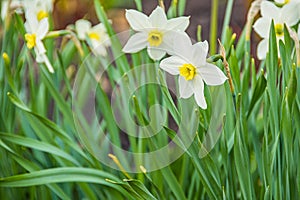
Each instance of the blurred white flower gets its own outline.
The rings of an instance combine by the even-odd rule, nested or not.
[[[53,4],[52,0],[25,0],[24,2],[24,6],[25,12],[30,12],[35,14],[35,15],[39,22],[40,21],[44,18],[45,18],[49,17],[49,13],[51,13],[53,9]]]
[[[106,47],[109,47],[111,44],[109,37],[106,30],[105,26],[101,23],[92,27],[91,23],[88,21],[83,19],[79,19],[81,20],[76,21],[75,26],[76,31],[79,39],[82,40],[87,40],[87,41],[91,47],[93,52],[97,55],[106,56],[107,54]]]
[[[134,53],[139,51],[147,47],[148,55],[154,60],[160,60],[166,53],[168,51],[172,52],[172,48],[174,40],[173,40],[175,33],[184,33],[189,24],[189,17],[181,17],[175,18],[168,20],[164,11],[159,5],[155,10],[153,10],[149,17],[142,13],[132,9],[126,11],[126,18],[130,25],[133,30],[137,31],[127,42],[123,49],[124,53]]]
[[[293,3],[299,3],[300,1],[300,0],[275,0],[275,3],[279,5],[283,5]]]
[[[267,55],[268,49],[269,33],[272,20],[274,21],[275,29],[277,40],[278,41],[284,38],[284,24],[285,24],[290,27],[296,24],[299,20],[298,11],[294,5],[289,3],[290,4],[286,4],[282,7],[277,7],[274,3],[267,1],[263,1],[261,5],[261,13],[262,17],[260,17],[254,24],[253,26],[254,30],[264,39],[258,44],[257,51],[257,55],[260,60],[262,60],[266,58],[266,53]]]
[[[275,4],[276,3],[280,5],[286,4],[290,2],[290,0],[275,0]]]
[[[185,35],[181,35],[180,37],[176,37],[176,45],[174,45],[174,55],[161,61],[160,66],[162,69],[173,75],[179,75],[179,92],[181,98],[188,98],[194,94],[195,101],[201,108],[206,109],[207,107],[206,101],[204,95],[204,82],[208,85],[214,86],[223,84],[227,78],[221,70],[216,66],[212,64],[206,62],[206,57],[208,53],[208,45],[207,41],[195,43],[193,46],[189,37]]]
[[[38,20],[35,14],[30,12],[26,12],[25,14],[26,18],[26,21],[24,25],[27,33],[25,35],[26,44],[29,49],[35,48],[34,49],[36,56],[36,61],[39,63],[44,63],[50,72],[52,73],[54,72],[53,68],[46,55],[46,50],[42,41],[48,32],[49,30],[49,25],[48,18],[45,18],[39,21]]]
[[[300,19],[300,0],[275,0],[276,5],[281,6],[287,5],[289,6],[291,10],[289,10],[297,14],[298,18],[299,21]]]
[[[7,15],[7,11],[11,10],[15,10],[18,13],[22,13],[22,9],[21,9],[23,0],[12,0],[9,6],[9,0],[3,0],[1,3],[1,17],[3,21],[4,21]]]

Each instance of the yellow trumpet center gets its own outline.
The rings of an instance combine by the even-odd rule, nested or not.
[[[25,38],[26,42],[28,48],[31,49],[36,46],[36,34],[27,34],[29,33],[25,34]]]
[[[42,10],[37,13],[37,17],[38,21],[40,21],[45,18],[48,17],[48,13],[46,11]]]
[[[276,36],[279,36],[280,37],[284,35],[284,25],[282,24],[276,24],[275,26],[275,30]]]
[[[179,71],[180,75],[184,77],[187,80],[191,80],[195,77],[196,73],[196,67],[191,64],[183,64],[183,65],[179,67]]]
[[[89,38],[94,39],[99,41],[100,39],[100,35],[99,34],[95,32],[92,32],[88,34]]]
[[[157,31],[151,31],[148,35],[148,41],[150,46],[156,46],[156,47],[160,45],[162,43],[163,35],[161,32]]]

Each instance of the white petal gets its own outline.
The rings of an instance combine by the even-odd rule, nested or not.
[[[275,0],[276,3],[280,4],[284,4],[285,0]]]
[[[8,3],[8,1],[3,1],[1,5],[1,15],[2,21],[4,21],[7,15]]]
[[[268,39],[264,39],[258,44],[257,49],[257,56],[259,60],[264,60],[266,57],[266,55],[268,51]]]
[[[179,77],[179,88],[180,98],[185,98],[185,99],[190,97],[192,96],[194,92],[192,87],[191,85],[191,81],[187,81],[184,77],[180,76]]]
[[[130,10],[126,10],[126,18],[129,24],[133,30],[138,31],[147,31],[145,30],[151,27],[150,24],[148,17],[144,14],[135,10],[131,9]]]
[[[187,63],[190,63],[192,59],[192,52],[191,54],[192,48],[192,44],[191,40],[187,34],[183,33],[182,34],[180,33],[181,34],[176,34],[176,36],[174,38],[174,54],[179,56],[183,58],[183,59],[187,61]]]
[[[37,36],[39,39],[43,39],[45,37],[49,30],[49,25],[48,18],[44,18],[39,22],[38,26],[37,33],[36,31]]]
[[[35,14],[31,12],[27,11],[25,14],[26,22],[25,21],[25,26],[26,32],[33,33],[35,33],[37,31],[38,27],[38,21]]]
[[[149,47],[148,46],[147,51],[151,59],[155,60],[159,60],[165,56],[166,55],[166,51],[158,47],[159,48],[155,47]]]
[[[276,19],[280,12],[280,8],[276,6],[273,2],[265,1],[264,0],[261,4],[261,15],[264,17],[271,19]]]
[[[135,53],[143,49],[147,46],[148,41],[147,40],[147,33],[143,32],[139,32],[130,37],[126,44],[123,48],[123,52],[128,53]]]
[[[170,30],[181,31],[185,31],[187,28],[190,22],[189,23],[189,18],[191,17],[180,17],[176,18],[173,18],[169,20],[168,19],[167,25],[167,29]]]
[[[260,18],[254,23],[253,27],[256,32],[260,35],[260,37],[264,38],[268,38],[269,36],[269,32],[271,24],[271,19],[269,19],[261,17],[262,18]]]
[[[91,23],[89,21],[82,19],[75,21],[75,27],[78,37],[80,40],[84,40],[86,39],[86,35],[87,33],[91,28]]]
[[[94,46],[93,50],[96,55],[106,56],[107,54],[106,48],[101,44],[102,45]]]
[[[192,48],[192,64],[196,66],[204,66],[206,63],[206,59],[208,51],[208,42],[206,41],[202,42],[199,42],[193,45]]]
[[[207,64],[203,67],[199,67],[198,70],[200,74],[200,75],[204,81],[207,85],[213,85],[211,86],[219,85],[223,84],[227,79],[227,78],[221,70],[216,66],[212,64],[208,63],[205,63]]]
[[[281,17],[283,22],[287,24],[288,26],[292,26],[296,24],[299,20],[299,6],[297,6],[297,3],[288,3],[282,7],[282,15]]]
[[[109,37],[106,33],[103,35],[102,36],[100,39],[102,43],[103,41],[104,46],[108,47],[111,46],[111,42]]]
[[[42,1],[44,4],[44,8],[47,12],[51,12],[53,9],[53,5],[52,0],[42,0]]]
[[[44,63],[44,59],[43,54],[36,54],[36,62],[39,63]]]
[[[106,33],[106,29],[104,25],[101,23],[100,23],[96,25],[91,28],[90,31],[93,32],[100,33],[102,36],[102,33]]]
[[[38,54],[37,53],[36,58],[37,63],[44,63],[49,71],[50,73],[54,73],[54,70],[47,56],[45,55],[47,54]]]
[[[31,6],[32,8],[32,2],[30,1],[24,1],[23,4],[24,10],[27,11],[31,8],[32,10]],[[25,12],[25,14],[26,14],[26,13]]]
[[[46,49],[45,49],[44,45],[41,40],[36,40],[36,45],[35,50],[39,53],[37,54],[42,54],[46,53]]]
[[[160,68],[161,68],[169,73],[173,75],[178,75],[179,73],[179,67],[186,63],[184,60],[177,56],[172,56],[162,60],[160,64]]]
[[[149,20],[152,25],[152,27],[166,29],[167,22],[167,18],[165,13],[163,9],[159,6],[156,6],[158,7],[154,10],[152,12],[149,17]]]
[[[176,55],[180,53],[176,53],[174,48],[176,44],[177,46],[178,44],[177,42],[179,38],[177,38],[177,36],[180,37],[180,34],[185,34],[186,36],[186,33],[184,33],[176,31],[171,30],[169,31],[164,32],[163,38],[163,42],[164,48],[166,48],[167,53],[171,55]]]
[[[194,79],[192,80],[193,82],[193,87],[194,97],[196,101],[196,102],[202,109],[206,109],[207,107],[207,106],[204,94],[204,84],[200,76],[196,75]]]
[[[167,40],[171,40],[167,38],[169,37],[165,37],[164,35],[162,43],[157,47],[154,47],[160,49],[168,53],[174,52],[173,47],[173,42],[172,40],[171,42]]]
[[[43,59],[46,66],[50,73],[54,73],[54,70],[48,58],[45,54],[41,55],[44,57]]]

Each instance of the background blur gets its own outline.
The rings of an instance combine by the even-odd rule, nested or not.
[[[95,13],[92,0],[54,0],[54,16],[56,29],[63,29],[69,24],[73,24],[77,19],[84,18],[91,20],[94,24],[98,22]],[[190,36],[195,39],[196,37],[196,30],[198,25],[202,25],[202,40],[209,40],[209,29],[211,10],[211,0],[187,0],[186,3],[185,16],[191,16],[190,20],[191,23],[187,31]],[[112,21],[116,32],[120,32],[128,29],[129,27],[125,17],[125,9],[131,8],[135,8],[134,0],[101,0],[108,14],[108,16]],[[240,34],[241,30],[245,23],[247,11],[251,1],[249,0],[235,0],[232,13],[232,17],[230,25],[235,33]],[[143,12],[148,15],[158,4],[158,0],[143,0]],[[222,24],[226,6],[226,0],[219,0],[219,28],[218,35],[220,35]],[[168,9],[172,1],[170,0],[165,0],[165,7]]]

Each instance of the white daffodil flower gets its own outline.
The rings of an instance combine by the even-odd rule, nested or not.
[[[142,13],[132,9],[126,11],[126,18],[130,25],[133,30],[137,32],[129,39],[123,49],[124,53],[135,53],[147,47],[148,55],[154,60],[159,60],[165,55],[168,50],[172,51],[173,41],[174,35],[179,32],[180,33],[184,33],[189,24],[189,17],[181,17],[175,18],[168,20],[164,11],[159,5],[155,10],[153,10],[149,17]]]
[[[283,5],[293,3],[299,3],[300,1],[300,0],[275,0],[275,3],[279,5]]]
[[[290,11],[294,12],[293,15],[297,14],[298,18],[299,21],[300,19],[300,0],[275,0],[275,4],[279,6],[283,6],[288,5],[290,7]]]
[[[206,101],[204,95],[204,82],[208,85],[214,86],[223,84],[227,78],[221,70],[216,66],[212,64],[206,62],[206,57],[208,53],[208,45],[207,41],[195,43],[193,46],[190,39],[187,35],[183,35],[176,38],[176,45],[174,45],[174,55],[161,61],[160,66],[162,69],[173,75],[179,75],[179,88],[180,98],[189,98],[194,94],[195,101],[201,108],[206,109],[207,107]]]
[[[22,13],[22,8],[21,10],[22,4],[23,1],[19,0],[12,0],[9,6],[9,0],[3,0],[1,4],[1,17],[3,21],[4,21],[7,15],[7,13],[10,9],[15,10],[18,14]]]
[[[35,14],[35,15],[39,22],[40,21],[45,18],[47,18],[49,17],[49,13],[52,12],[53,8],[53,5],[52,0],[25,0],[24,2],[24,6],[25,12],[31,12]]]
[[[99,24],[92,27],[91,23],[89,21],[82,19],[81,19],[77,21],[76,20],[75,27],[79,40],[86,40],[91,43],[89,43],[93,51],[96,55],[106,56],[107,54],[106,47],[112,46],[111,45],[111,43],[105,27],[102,23],[99,23]]]
[[[35,14],[30,12],[25,12],[26,21],[24,25],[27,33],[25,35],[26,44],[29,49],[35,48],[34,49],[36,56],[36,61],[39,63],[44,63],[47,67],[49,71],[49,72],[54,73],[53,67],[52,66],[46,55],[46,50],[42,41],[48,32],[49,30],[49,25],[48,18],[45,18],[40,21],[38,21]]]
[[[299,18],[298,16],[298,12],[293,5],[294,4],[285,4],[282,8],[278,7],[273,3],[268,1],[263,1],[261,5],[261,13],[262,17],[260,17],[254,24],[253,26],[254,30],[264,39],[258,44],[257,51],[257,55],[260,60],[266,59],[266,55],[268,51],[268,47],[269,33],[272,20],[274,21],[276,36],[278,41],[284,38],[284,24],[285,24],[290,27],[294,25],[298,22]]]

